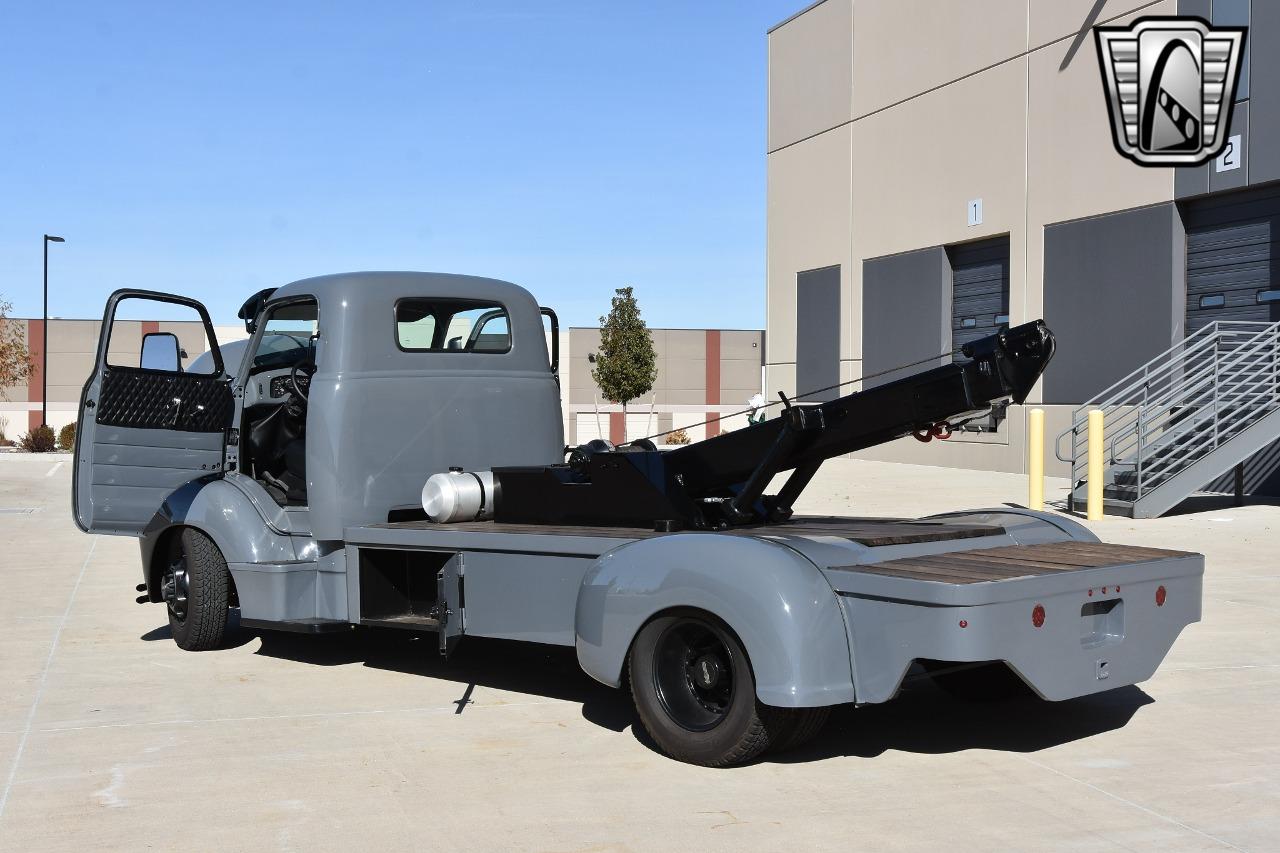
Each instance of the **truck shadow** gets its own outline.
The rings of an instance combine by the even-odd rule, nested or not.
[[[1031,696],[1005,702],[976,703],[957,700],[924,679],[904,687],[897,697],[886,704],[836,708],[823,732],[807,745],[779,755],[765,755],[766,762],[795,763],[844,756],[871,758],[889,750],[932,755],[975,749],[1031,753],[1125,727],[1140,708],[1155,701],[1136,686],[1128,686],[1092,696],[1061,702],[1047,702]]]
[[[1064,702],[1047,702],[1032,698],[989,704],[966,703],[952,698],[924,678],[908,683],[897,698],[883,705],[836,708],[826,728],[811,743],[787,753],[764,756],[765,762],[796,763],[846,756],[870,758],[887,751],[939,754],[978,749],[1030,753],[1121,728],[1152,698],[1134,686]],[[243,629],[230,641],[238,645],[257,636],[262,642],[257,654],[319,666],[360,664],[378,669],[451,681],[459,685],[458,713],[466,713],[466,702],[475,686],[578,703],[585,720],[620,734],[628,730],[646,749],[657,750],[643,729],[635,725],[635,714],[628,692],[601,686],[581,671],[572,648],[467,637],[446,662],[439,657],[435,636],[391,630],[361,629],[348,634],[312,636]]]
[[[465,638],[446,661],[439,654],[436,635],[391,629],[363,628],[348,633],[312,636],[269,631],[253,632],[241,628],[241,637],[229,638],[235,646],[256,636],[262,641],[257,654],[320,666],[360,664],[372,668],[444,680],[459,684],[459,713],[465,713],[464,697],[469,698],[472,686],[580,703],[585,720],[620,733],[633,723],[634,713],[628,694],[597,683],[580,669],[573,648],[481,638]]]

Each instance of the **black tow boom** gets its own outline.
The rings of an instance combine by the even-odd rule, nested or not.
[[[783,398],[782,416],[676,449],[660,452],[646,441],[615,447],[599,441],[574,449],[568,464],[539,467],[498,468],[493,471],[500,496],[495,517],[498,522],[633,527],[668,530],[703,529],[784,521],[790,517],[793,505],[825,460],[911,435],[944,434],[951,423],[981,415],[1001,402],[1023,403],[1055,352],[1054,336],[1041,320],[974,341],[962,349],[967,361],[946,364],[821,403],[798,403]],[[763,493],[777,474],[792,472],[776,496]]]

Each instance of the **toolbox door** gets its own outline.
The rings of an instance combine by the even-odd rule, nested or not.
[[[464,555],[459,553],[452,556],[439,570],[437,578],[437,606],[436,611],[439,624],[439,639],[441,655],[448,657],[465,631],[464,562]]]
[[[226,373],[207,309],[194,299],[152,291],[125,289],[114,292],[107,302],[93,369],[81,395],[73,465],[73,514],[80,529],[88,533],[140,535],[174,489],[200,477],[221,474],[227,433],[234,413],[231,381]],[[212,359],[206,372],[187,372],[183,338],[191,349],[208,347]],[[172,317],[196,321],[190,323],[125,319],[131,317]]]

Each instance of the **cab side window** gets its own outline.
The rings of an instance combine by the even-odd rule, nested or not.
[[[401,350],[416,352],[464,353],[496,354],[510,352],[512,340],[508,313],[503,305],[486,301],[450,299],[405,298],[395,305],[395,319],[397,344]]]

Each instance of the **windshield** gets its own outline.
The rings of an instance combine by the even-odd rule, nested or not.
[[[317,327],[318,308],[316,302],[304,302],[281,306],[270,310],[263,325],[262,336],[253,360],[253,371],[290,366],[305,360],[310,360]]]

